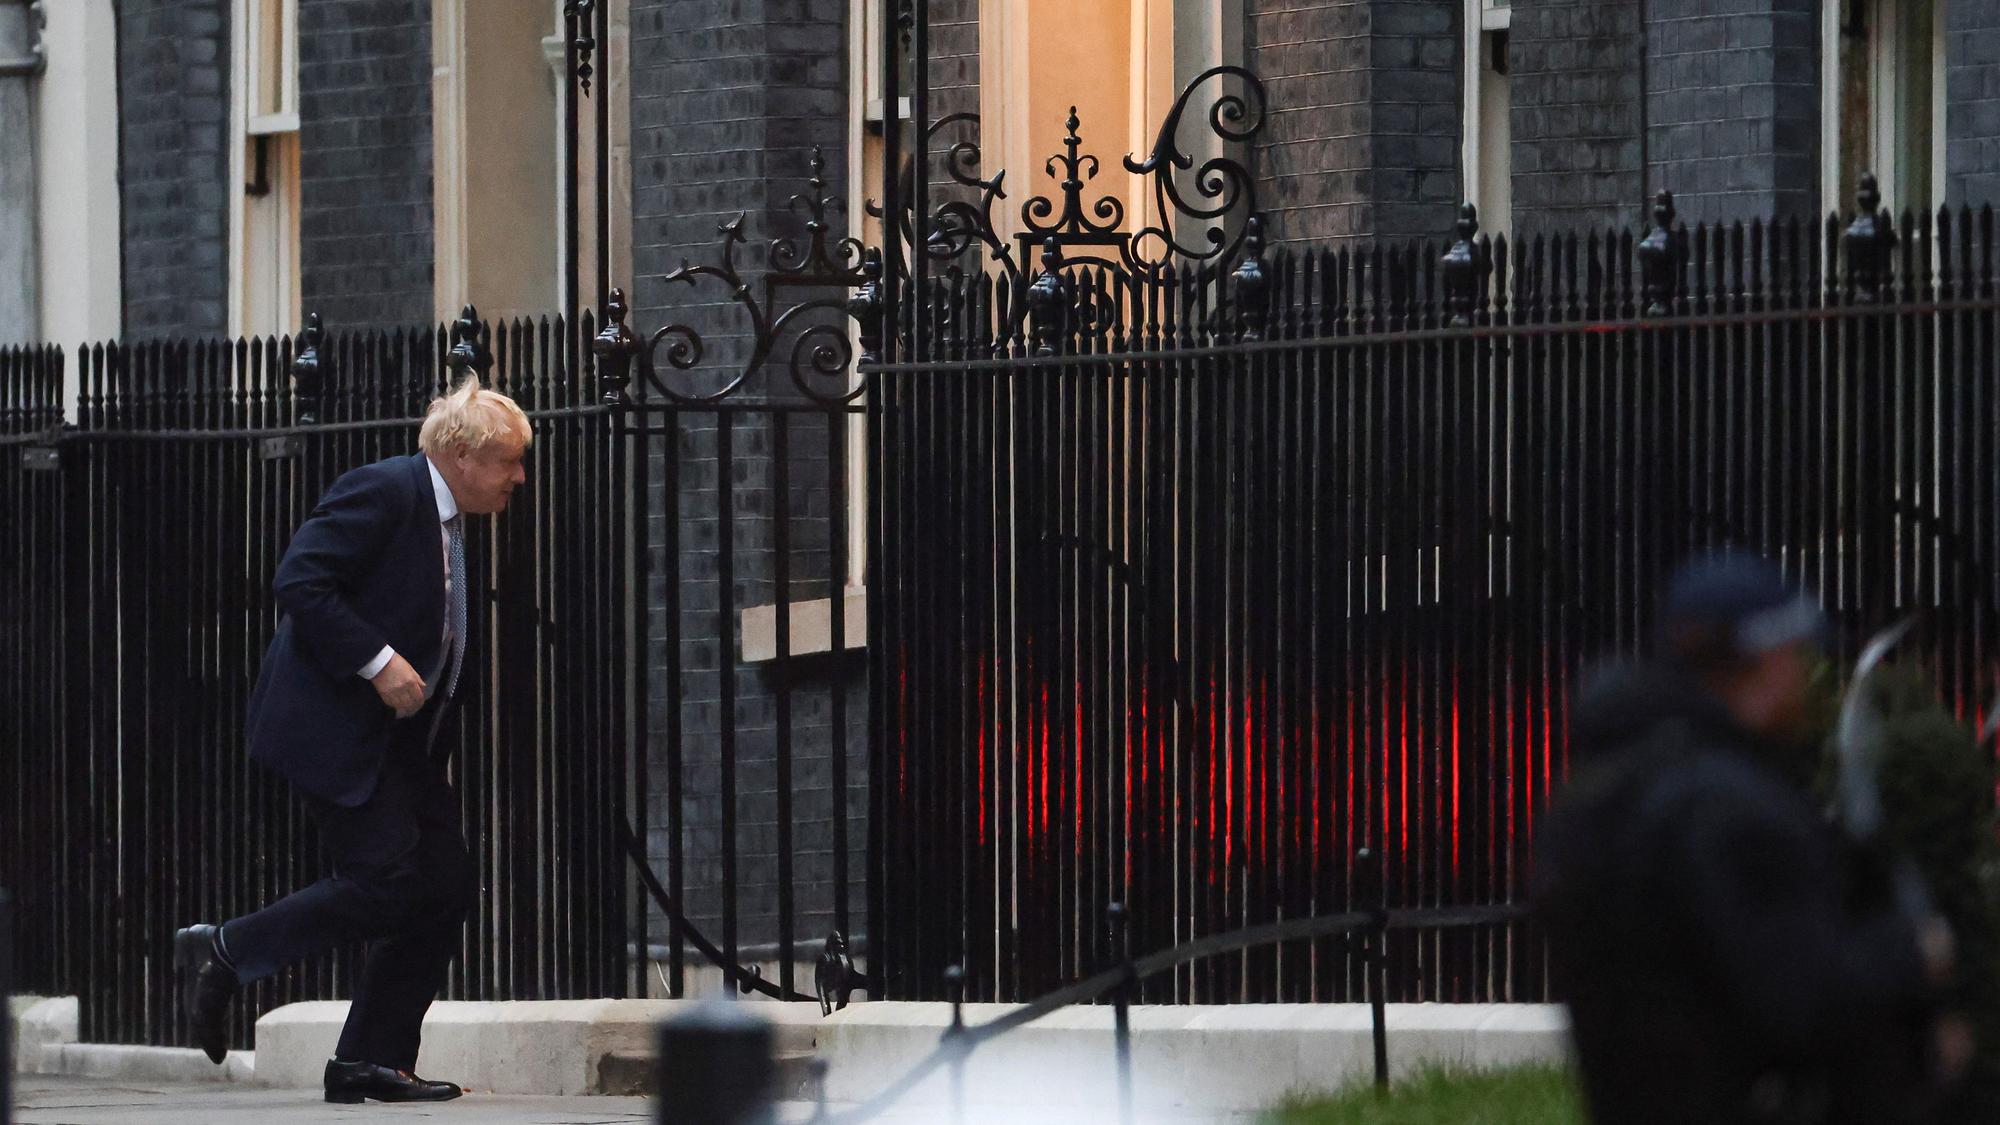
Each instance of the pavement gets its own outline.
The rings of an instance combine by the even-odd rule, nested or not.
[[[14,1125],[327,1125],[363,1121],[477,1122],[481,1125],[619,1125],[654,1122],[654,1107],[648,1098],[600,1096],[525,1096],[473,1093],[446,1103],[394,1105],[371,1103],[350,1106],[326,1104],[319,1089],[296,1090],[223,1083],[180,1084],[108,1079],[16,1074]],[[791,1125],[809,1122],[817,1115],[817,1107],[797,1102],[779,1106],[778,1121]],[[919,1109],[892,1111],[876,1120],[907,1125],[920,1121],[936,1125],[937,1114]]]
[[[386,1106],[376,1103],[348,1106],[326,1104],[319,1090],[290,1090],[216,1083],[183,1085],[60,1076],[16,1075],[16,1125],[308,1125],[369,1120],[478,1122],[482,1125],[606,1125],[653,1121],[653,1108],[646,1098],[596,1096],[552,1097],[471,1094],[447,1103]]]

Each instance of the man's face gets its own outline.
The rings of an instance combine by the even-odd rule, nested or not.
[[[1749,661],[1729,693],[1731,706],[1739,722],[1754,733],[1776,740],[1785,741],[1804,736],[1809,723],[1810,652],[1804,643],[1792,643],[1767,650]]]
[[[449,457],[454,471],[449,483],[461,510],[468,514],[489,514],[501,512],[507,507],[513,490],[525,482],[524,458],[528,445],[528,434],[518,428],[513,432],[490,441],[480,450],[472,452],[461,446],[455,449]]]

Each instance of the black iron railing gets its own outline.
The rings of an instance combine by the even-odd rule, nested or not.
[[[483,326],[471,311],[457,326],[401,332],[322,333],[316,324],[296,340],[168,341],[94,347],[74,354],[77,396],[64,402],[62,351],[0,351],[0,507],[10,531],[0,542],[0,746],[0,882],[16,891],[19,989],[79,995],[83,1036],[111,1042],[185,1043],[164,950],[174,927],[245,913],[321,875],[315,839],[293,796],[247,761],[242,734],[245,704],[276,617],[269,580],[291,535],[335,475],[383,456],[412,452],[423,407],[455,371],[477,371],[518,400],[537,427],[527,485],[508,512],[467,537],[474,606],[467,703],[454,765],[484,890],[448,988],[457,998],[523,998],[619,996],[628,990],[628,885],[616,831],[632,793],[627,759],[630,536],[625,445],[589,371],[589,319]],[[341,996],[354,963],[347,954],[262,983],[242,997],[235,1042],[247,1047],[254,1015],[283,1002]]]
[[[1267,250],[1254,215],[1210,217],[1219,259],[1154,262],[1081,223],[1048,231],[1032,272],[978,221],[932,216],[933,282],[883,321],[886,362],[862,365],[870,379],[876,762],[880,917],[870,931],[891,997],[943,999],[943,966],[962,962],[967,994],[985,1001],[1030,997],[1106,958],[1106,902],[1127,902],[1135,940],[1159,948],[1251,926],[1354,909],[1356,846],[1377,842],[1396,909],[1444,909],[1521,901],[1536,821],[1568,765],[1567,707],[1578,667],[1641,644],[1657,584],[1686,553],[1730,541],[1766,553],[1815,590],[1849,635],[1916,606],[1944,607],[1924,647],[1946,693],[1969,716],[1981,705],[2000,628],[1993,460],[2000,410],[1990,375],[1999,316],[1991,209],[1888,216],[1868,183],[1855,219],[1684,227],[1662,194],[1652,232],[1487,238],[1469,206],[1451,242]],[[1178,968],[1140,986],[1147,1001],[1339,1001],[1365,992],[1364,964],[1337,943],[1301,940]],[[1460,1001],[1544,998],[1542,951],[1509,925],[1444,932],[1397,952],[1401,999]]]

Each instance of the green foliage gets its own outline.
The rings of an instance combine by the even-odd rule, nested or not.
[[[1428,1068],[1394,1085],[1386,1097],[1378,1094],[1366,1084],[1324,1099],[1291,1101],[1267,1117],[1268,1125],[1584,1125],[1585,1116],[1569,1072],[1564,1067],[1548,1064],[1482,1071],[1442,1067]]]
[[[1911,666],[1884,666],[1870,687],[1885,724],[1878,779],[1884,810],[1883,843],[1891,853],[1908,857],[1921,873],[1935,908],[1952,926],[1959,950],[1959,972],[1948,1003],[1973,1023],[1978,1049],[1967,1083],[1941,1120],[2000,1120],[2000,836],[1996,836],[1996,770],[1992,758],[1942,704],[1933,685]],[[1829,741],[1824,779],[1831,780],[1833,750]]]

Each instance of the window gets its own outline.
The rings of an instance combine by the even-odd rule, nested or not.
[[[120,332],[122,300],[119,257],[120,205],[117,177],[105,173],[118,167],[117,52],[104,49],[115,40],[116,18],[110,0],[46,4],[46,24],[41,37],[48,69],[30,88],[35,105],[34,148],[36,192],[40,340],[67,343],[115,338]],[[78,372],[72,366],[66,402],[74,404]]]
[[[296,0],[248,0],[244,33],[250,48],[246,66],[249,121],[248,130],[255,135],[297,131],[297,65]]]
[[[1511,82],[1508,63],[1508,42],[1511,17],[1510,0],[1465,0],[1464,81],[1462,173],[1465,199],[1478,207],[1482,232],[1501,234],[1511,228]]]
[[[1129,227],[1155,222],[1153,197],[1142,180],[1125,175],[1119,158],[1148,151],[1182,81],[1217,61],[1221,43],[1201,34],[1218,6],[1175,0],[1106,0],[1082,6],[1066,0],[985,0],[980,4],[979,61],[982,154],[992,169],[1006,167],[1009,196],[1022,200],[1039,195],[1060,199],[1060,177],[1047,170],[1049,156],[1063,152],[1064,122],[1076,106],[1083,152],[1098,156],[1101,170],[1086,195],[1111,194],[1122,198]],[[997,217],[1008,228],[1018,220],[1018,210],[1010,208]],[[1204,57],[1177,60],[1176,55],[1192,51]]]
[[[231,331],[245,336],[295,331],[300,321],[298,86],[297,0],[236,0],[233,10],[232,122],[231,152],[239,173],[231,215],[232,265],[230,289]]]
[[[433,104],[434,309],[439,320],[452,320],[466,303],[491,320],[544,315],[566,303],[562,288],[567,253],[563,174],[564,127],[571,92],[560,0],[433,0],[432,10]],[[612,69],[607,48],[592,57],[600,76],[588,100],[579,100],[578,159],[578,305],[596,304],[595,127],[596,99],[619,97],[611,88]]]
[[[1823,19],[1822,182],[1823,210],[1851,210],[1862,173],[1874,172],[1885,204],[1895,210],[1935,208],[1943,202],[1944,110],[1944,0],[1836,0],[1825,5]]]

